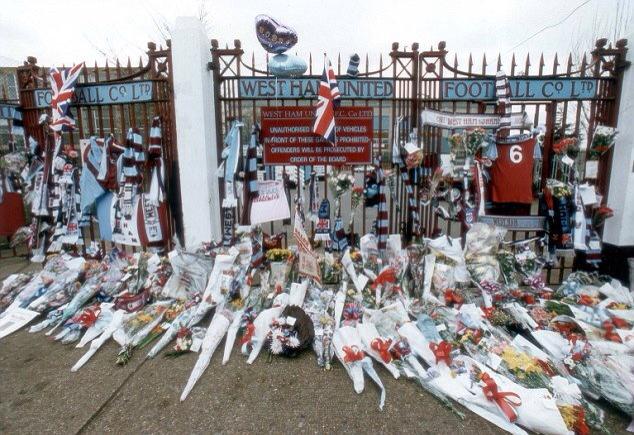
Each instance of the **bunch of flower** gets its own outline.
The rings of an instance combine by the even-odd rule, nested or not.
[[[340,262],[332,257],[328,258],[324,257],[320,259],[320,266],[322,274],[322,280],[324,284],[338,284],[340,281],[342,273],[342,266]]]
[[[467,131],[466,135],[466,139],[464,142],[465,149],[468,156],[473,157],[477,152],[485,143],[484,138],[485,140],[486,133],[484,129],[480,127]]]
[[[612,127],[604,126],[598,126],[595,130],[593,137],[592,143],[590,147],[590,156],[593,158],[597,158],[609,150],[613,146],[615,138],[617,134],[617,130]]]
[[[601,206],[593,209],[592,222],[592,226],[595,230],[599,228],[604,224],[605,220],[613,216],[613,210],[606,206]]]
[[[452,154],[456,154],[459,150],[464,149],[464,137],[462,133],[454,133],[448,139],[451,146],[451,152]]]
[[[267,250],[265,255],[267,259],[272,262],[278,262],[289,261],[292,257],[292,252],[287,249],[281,249],[276,248]]]
[[[360,205],[363,200],[364,191],[362,187],[360,186],[355,186],[352,188],[351,201],[351,206],[352,210],[355,210]]]
[[[572,158],[576,157],[579,151],[578,143],[578,139],[575,137],[564,137],[553,144],[553,151],[557,154],[562,155],[566,154]]]
[[[335,197],[339,198],[352,189],[355,181],[354,177],[352,174],[341,172],[329,178],[329,184],[332,192]]]

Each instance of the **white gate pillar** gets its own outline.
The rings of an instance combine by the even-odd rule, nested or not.
[[[178,17],[171,32],[175,117],[176,128],[185,247],[190,248],[202,242],[221,239],[221,226],[217,168],[218,164],[215,116],[216,116],[213,94],[212,73],[207,66],[212,60],[209,42],[205,33],[203,24],[195,17]]]
[[[618,133],[615,140],[610,178],[608,206],[614,210],[614,216],[606,220],[603,235],[603,241],[618,247],[634,246],[634,125],[632,121],[634,117],[634,65],[624,71],[617,127]],[[630,32],[627,36],[629,41],[634,41],[634,16],[629,23]],[[627,55],[627,60],[634,60],[634,50],[629,49]]]

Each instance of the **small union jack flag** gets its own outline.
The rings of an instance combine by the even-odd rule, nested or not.
[[[51,107],[52,111],[52,122],[48,125],[53,131],[58,132],[73,128],[75,124],[75,120],[70,116],[69,109],[71,101],[75,88],[75,84],[85,64],[81,63],[69,68],[59,69],[55,67],[50,69],[52,93]]]
[[[318,102],[316,108],[316,117],[312,131],[321,136],[333,145],[335,145],[336,138],[335,131],[335,122],[334,109],[339,106],[341,97],[339,91],[335,74],[331,64],[328,60],[325,60],[324,70],[320,82],[318,98]]]

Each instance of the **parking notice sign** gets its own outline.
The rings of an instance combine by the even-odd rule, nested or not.
[[[296,107],[261,107],[261,141],[264,149],[263,158],[265,165],[355,165],[372,164],[373,112],[372,107],[340,107],[335,110],[336,136],[336,142],[334,146],[318,135],[311,133],[316,110],[312,107]]]

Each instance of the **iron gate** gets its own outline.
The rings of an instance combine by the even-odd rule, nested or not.
[[[173,120],[174,115],[171,57],[171,44],[168,40],[166,47],[158,47],[152,42],[148,43],[147,60],[139,59],[137,65],[133,65],[129,56],[125,64],[116,59],[113,65],[106,61],[104,66],[98,66],[96,61],[93,66],[86,65],[78,81],[78,86],[112,85],[138,82],[151,83],[151,98],[141,101],[121,104],[114,100],[104,102],[97,99],[88,99],[73,105],[73,111],[76,121],[76,128],[71,132],[65,132],[63,140],[79,150],[79,140],[93,136],[104,137],[112,132],[117,138],[125,138],[128,127],[137,127],[144,138],[144,143],[149,143],[150,127],[154,116],[161,116],[163,140],[163,155],[166,167],[166,193],[169,203],[169,234],[174,234],[180,227],[180,192],[178,182],[178,166],[176,148],[176,133]],[[48,68],[38,66],[36,57],[29,57],[23,66],[17,68],[19,99],[23,114],[25,137],[32,137],[40,143],[45,143],[51,133],[38,124],[38,119],[43,114],[51,111],[43,99],[46,93],[50,89]],[[92,241],[99,241],[98,234],[94,226],[90,226],[83,234],[86,245]],[[100,241],[103,250],[107,243]]]
[[[541,172],[541,185],[550,174],[549,160],[555,135],[573,132],[589,146],[596,125],[616,126],[627,44],[626,40],[616,41],[613,47],[606,39],[599,39],[592,51],[575,58],[571,53],[563,60],[556,54],[551,65],[546,65],[543,53],[535,63],[528,54],[522,63],[513,54],[509,64],[503,64],[500,55],[490,64],[485,53],[479,63],[469,54],[467,67],[461,70],[456,55],[451,61],[445,42],[438,43],[436,49],[420,50],[419,43],[413,43],[410,49],[401,49],[398,43],[393,43],[391,51],[372,65],[367,55],[362,59],[358,77],[387,79],[393,84],[393,95],[388,98],[359,99],[353,98],[342,100],[342,106],[362,105],[374,108],[374,137],[379,139],[374,153],[389,150],[393,139],[392,126],[396,117],[402,116],[406,121],[406,127],[396,132],[403,141],[413,129],[428,161],[437,162],[443,152],[443,144],[452,132],[420,124],[420,112],[426,108],[458,113],[495,113],[497,102],[489,98],[470,97],[458,98],[443,94],[443,84],[463,81],[494,80],[494,73],[504,69],[511,81],[537,81],[559,83],[572,78],[590,78],[596,87],[594,94],[575,97],[574,92],[566,98],[554,94],[547,84],[545,95],[533,95],[529,92],[513,98],[512,104],[531,115],[534,126],[544,124],[545,130],[543,165]],[[240,80],[256,77],[271,77],[267,67],[259,67],[254,54],[246,56],[239,40],[235,40],[233,48],[220,48],[217,40],[212,40],[214,95],[217,110],[218,158],[222,148],[222,137],[227,133],[231,120],[240,119],[245,125],[244,131],[249,131],[253,122],[259,118],[259,108],[273,106],[309,106],[315,102],[315,97],[283,98],[251,98],[240,94]],[[460,223],[442,220],[431,208],[417,201],[423,234],[428,237],[439,231],[455,236],[464,234],[466,228]],[[389,231],[394,233],[407,223],[407,194],[398,176],[394,198],[389,199]],[[594,182],[602,195],[608,195],[610,164],[612,156],[611,150],[600,158],[598,176]],[[548,282],[560,282],[572,267],[572,260],[564,259],[556,270],[548,272]],[[363,234],[367,231],[370,210],[363,209],[353,225]],[[316,79],[323,66],[309,55],[307,77]],[[343,67],[341,55],[337,55],[334,67],[338,78],[342,76]],[[514,232],[509,236],[514,239],[532,237],[534,233]],[[323,195],[329,196],[327,185],[328,171],[324,170]],[[296,171],[299,180],[299,167],[282,167],[284,173]],[[285,229],[278,224],[270,225],[271,233]],[[534,205],[531,209],[522,210],[522,214],[537,214]],[[362,166],[364,177],[370,168]],[[264,65],[268,65],[269,57],[267,52]],[[419,186],[414,190],[417,199]]]

